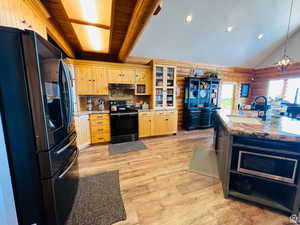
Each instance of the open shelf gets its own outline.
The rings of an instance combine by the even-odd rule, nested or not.
[[[265,178],[242,173],[235,171],[231,170],[230,173],[229,191],[229,195],[249,201],[264,205],[269,207],[283,211],[289,213],[293,211],[295,195],[297,190],[296,185],[281,182]]]
[[[239,172],[235,170],[230,170],[230,174],[231,173],[243,176],[250,177],[256,179],[265,181],[272,182],[288,186],[296,188],[297,186],[297,185],[293,183],[289,183],[280,181],[267,178],[253,175]]]
[[[266,198],[266,197],[261,195],[258,193],[253,193],[250,195],[244,194],[233,190],[229,190],[229,195],[233,196],[234,197],[246,200],[252,202],[260,204],[273,208],[289,213],[290,213],[293,211],[291,210],[282,204],[278,203],[278,202],[271,199]]]
[[[282,150],[270,148],[261,147],[257,146],[253,146],[244,144],[233,144],[233,147],[237,147],[242,148],[256,150],[261,151],[274,153],[275,152],[283,154],[287,154],[292,155],[300,156],[300,153],[296,152],[289,151],[285,150]]]

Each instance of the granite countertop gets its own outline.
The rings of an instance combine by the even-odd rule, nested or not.
[[[140,112],[148,112],[163,111],[174,111],[177,109],[141,109],[137,111]]]
[[[222,109],[217,111],[221,121],[228,130],[230,134],[235,135],[246,135],[269,139],[285,141],[300,142],[300,120],[289,118],[284,116],[277,118],[273,118],[263,121],[259,118],[257,118],[257,112],[249,111],[243,112],[223,110]]]
[[[84,111],[74,112],[74,116],[88,115],[93,114],[108,114],[109,112],[109,110],[105,110],[103,111]]]

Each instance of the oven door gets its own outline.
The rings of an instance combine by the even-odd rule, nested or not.
[[[135,113],[111,113],[110,118],[111,116],[110,122],[111,120],[111,136],[119,136],[138,133],[138,114],[134,112]]]
[[[263,154],[255,152],[239,151],[238,170],[240,172],[258,176],[289,183],[295,183],[295,180],[298,163],[298,159],[289,158],[285,157],[268,154]]]

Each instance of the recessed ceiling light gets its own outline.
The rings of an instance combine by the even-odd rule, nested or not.
[[[187,15],[185,20],[187,24],[188,23],[191,23],[193,18],[192,15],[193,14],[188,14],[190,15]]]
[[[233,26],[228,26],[226,29],[227,32],[232,32],[234,28]]]
[[[262,39],[264,36],[264,34],[258,34],[257,37],[258,40]]]

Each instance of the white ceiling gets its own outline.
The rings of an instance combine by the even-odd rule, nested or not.
[[[286,34],[290,4],[291,0],[163,0],[163,8],[158,16],[153,17],[130,55],[145,57],[199,62],[229,66],[256,67],[281,46]],[[300,27],[300,0],[295,0],[291,29],[294,34]],[[185,24],[185,16],[191,13],[193,16],[193,20],[191,24]],[[225,32],[227,26],[232,25],[236,28],[231,33]],[[260,33],[265,33],[264,39],[260,40],[255,37]]]

